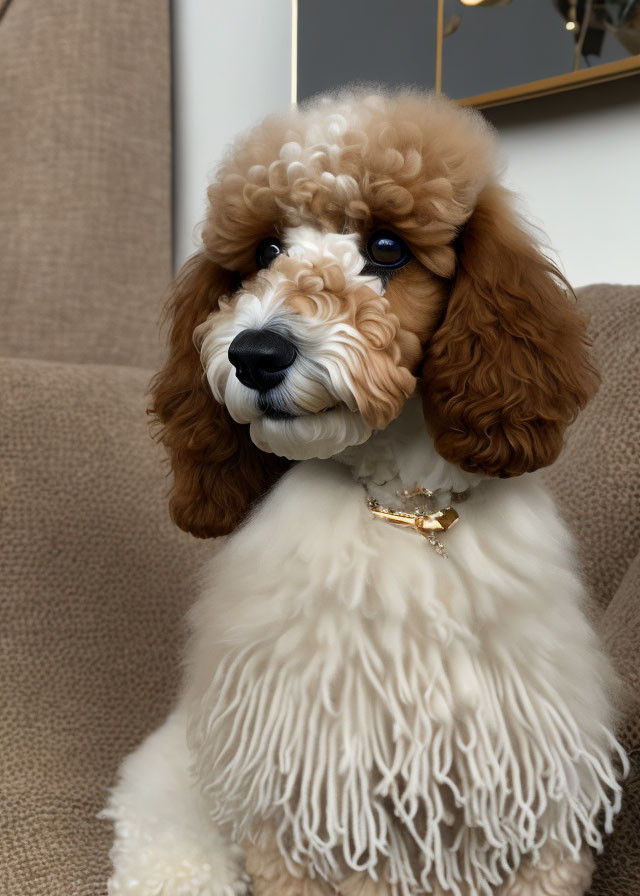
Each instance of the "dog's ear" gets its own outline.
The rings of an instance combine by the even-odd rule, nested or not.
[[[154,378],[151,385],[152,404],[149,410],[160,424],[158,435],[169,451],[173,474],[173,485],[170,497],[170,514],[180,528],[198,537],[210,537],[230,533],[241,521],[253,502],[271,486],[283,470],[283,460],[263,453],[250,441],[248,427],[237,424],[211,394],[193,338],[194,331],[217,306],[220,297],[233,291],[235,275],[210,261],[202,254],[196,254],[186,262],[175,281],[167,301],[166,313],[170,323],[169,355],[165,365]]]
[[[438,453],[465,469],[503,477],[518,475],[552,463],[562,448],[564,430],[596,390],[599,378],[590,360],[585,322],[576,308],[575,299],[559,271],[540,251],[510,206],[508,191],[496,184],[483,189],[474,211],[459,237],[458,263],[443,321],[427,346],[421,381],[425,419],[433,434]]]

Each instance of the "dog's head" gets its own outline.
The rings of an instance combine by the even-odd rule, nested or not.
[[[440,455],[466,469],[494,476],[514,476],[551,463],[559,453],[565,428],[596,388],[597,378],[588,358],[584,325],[555,267],[542,254],[510,206],[509,194],[495,181],[495,151],[492,133],[479,115],[432,96],[404,92],[391,96],[346,94],[267,119],[233,147],[210,188],[202,251],[184,264],[170,298],[171,328],[169,361],[153,382],[153,405],[174,465],[172,515],[179,526],[201,537],[230,532],[258,496],[269,488],[291,459],[332,456],[388,425],[417,390],[422,394],[426,422]]]

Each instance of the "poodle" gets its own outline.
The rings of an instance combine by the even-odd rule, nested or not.
[[[519,218],[511,196],[498,181],[495,135],[479,114],[431,94],[354,90],[323,97],[265,120],[232,146],[211,186],[201,249],[183,266],[171,293],[169,359],[152,384],[153,407],[173,468],[170,514],[179,528],[214,541],[192,612],[181,694],[168,720],[126,759],[103,815],[116,824],[110,894],[181,896],[284,896],[452,894],[456,896],[578,896],[588,889],[596,853],[619,808],[626,757],[612,734],[614,676],[583,611],[585,598],[571,538],[555,504],[533,471],[554,462],[563,445],[563,433],[599,385],[584,324],[567,283]]]

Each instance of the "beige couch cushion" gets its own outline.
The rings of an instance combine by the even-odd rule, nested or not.
[[[0,892],[5,896],[103,896],[109,871],[110,824],[95,819],[120,761],[167,712],[177,682],[184,610],[191,596],[190,573],[211,549],[211,543],[198,541],[178,531],[168,518],[164,453],[149,439],[144,393],[149,373],[135,369],[0,359],[0,704],[2,711],[0,742]]]
[[[55,0],[14,0],[0,21],[0,140],[2,167],[0,182],[0,277],[3,311],[0,332],[0,354],[53,360],[156,366],[158,352],[157,319],[162,297],[171,273],[171,170],[169,4],[148,0]]]
[[[557,462],[543,474],[561,503],[562,513],[578,539],[579,555],[592,599],[592,615],[597,622],[608,605],[640,548],[640,350],[640,286],[593,285],[578,291],[579,302],[590,317],[590,330],[593,335],[596,360],[602,376],[599,392],[569,430],[565,450]]]
[[[625,784],[625,799],[613,835],[606,840],[604,854],[598,859],[590,896],[637,896],[640,891],[640,675],[640,416],[640,287],[594,285],[578,291],[581,305],[591,315],[590,329],[595,338],[595,350],[603,381],[598,394],[569,431],[566,448],[559,461],[544,474],[560,501],[563,513],[577,537],[579,554],[590,591],[590,610],[621,679],[618,734],[631,758],[631,772]]]
[[[638,552],[603,617],[601,631],[605,646],[614,663],[623,683],[619,735],[629,754],[631,770],[626,781],[622,812],[617,820],[613,835],[606,840],[604,854],[599,858],[590,896],[638,896],[640,889],[640,664],[640,653],[640,552]]]
[[[210,542],[199,542],[177,531],[168,519],[164,457],[148,436],[144,393],[149,373],[138,369],[0,359],[0,620],[0,703],[4,710],[0,736],[1,768],[0,893],[12,896],[104,896],[111,828],[95,819],[120,760],[166,713],[177,684],[183,613],[193,594],[190,576],[212,549]],[[638,289],[601,288],[585,292],[592,307],[603,376],[600,397],[574,429],[561,468],[551,476],[580,538],[589,576],[609,608],[600,623],[620,672],[628,678],[634,700],[623,726],[626,746],[637,749],[637,658],[640,652],[637,568],[627,569],[638,548],[637,465],[633,454],[638,422],[635,399],[640,389],[630,330],[638,331]],[[637,837],[639,780],[636,772],[617,836],[600,862],[593,893],[599,896],[636,896],[640,874]],[[593,496],[589,485],[597,474],[601,493]],[[627,515],[626,526],[617,526],[619,505]],[[601,550],[605,542],[615,544],[614,555]],[[593,527],[594,514],[603,527]]]

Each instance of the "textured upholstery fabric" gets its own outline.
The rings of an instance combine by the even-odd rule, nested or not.
[[[168,520],[162,453],[147,436],[144,391],[149,372],[131,368],[5,360],[0,361],[0,522],[0,703],[2,707],[0,801],[0,895],[14,896],[102,896],[108,871],[109,826],[94,819],[121,758],[164,716],[175,689],[184,610],[193,592],[189,579],[212,548],[210,543],[197,541],[177,531]],[[613,540],[628,533],[616,530],[621,477],[633,493],[633,458],[627,452],[637,436],[637,420],[629,410],[610,419],[605,408],[620,408],[619,393],[640,393],[640,382],[630,363],[617,365],[616,343],[623,347],[640,299],[640,290],[601,286],[586,292],[596,311],[592,322],[608,336],[597,341],[604,366],[602,391],[611,400],[567,448],[567,470],[553,481],[565,505],[576,496],[570,472],[583,483],[589,482],[600,462],[598,443],[606,436],[618,445],[617,459],[599,473],[602,492],[596,506]],[[622,678],[627,681],[629,699],[621,725],[622,736],[636,763],[618,830],[599,861],[592,896],[636,896],[640,890],[640,860],[637,834],[640,818],[639,656],[640,652],[639,557],[632,566],[622,557],[610,568],[619,583],[599,624]],[[588,500],[570,518],[580,539],[592,538]],[[629,507],[626,529],[631,532],[638,519],[638,507]],[[610,558],[597,554],[590,575],[599,576],[598,560],[608,564]]]
[[[0,183],[0,273],[2,312],[0,354],[64,361],[155,366],[158,352],[157,322],[162,296],[171,273],[171,171],[169,3],[155,0],[55,0],[12,0],[0,22],[0,152],[2,164]]]
[[[565,450],[558,461],[543,475],[561,503],[564,516],[576,535],[579,555],[590,591],[592,616],[621,679],[619,737],[630,755],[631,771],[625,785],[623,809],[599,859],[590,892],[591,896],[638,896],[640,892],[640,668],[640,350],[640,287],[595,285],[579,290],[579,303],[590,316],[590,328],[602,381],[598,394],[569,431]]]
[[[580,558],[593,602],[592,613],[596,623],[611,601],[631,561],[640,549],[640,326],[640,288],[634,286],[596,285],[578,290],[579,302],[589,316],[596,358],[602,377],[601,386],[596,396],[569,430],[565,450],[556,463],[543,473],[547,482],[561,501],[563,515],[577,537]]]
[[[129,368],[0,359],[0,705],[2,709],[0,740],[0,895],[8,896],[103,896],[109,869],[110,824],[95,819],[120,760],[165,715],[176,686],[185,606],[190,597],[189,574],[211,549],[211,543],[198,541],[178,531],[168,518],[163,452],[150,440],[145,413],[148,372]]]
[[[622,812],[618,819],[613,835],[607,840],[604,853],[599,859],[591,891],[592,896],[636,896],[640,891],[640,593],[640,552],[638,552],[602,619],[601,632],[605,645],[623,682],[622,716],[619,731],[620,738],[629,754],[631,769],[625,785],[625,795]]]

